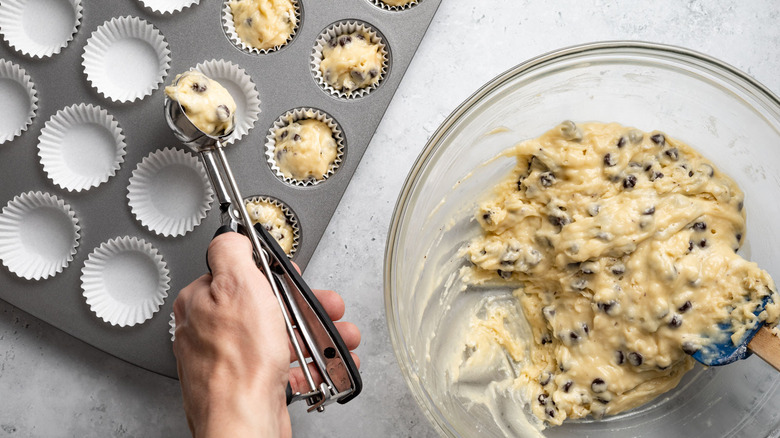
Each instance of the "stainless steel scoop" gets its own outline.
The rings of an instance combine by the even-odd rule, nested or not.
[[[232,172],[224,153],[222,141],[232,133],[232,129],[217,137],[202,132],[192,123],[178,102],[165,96],[165,118],[176,137],[200,156],[219,202],[223,227],[245,234],[251,242],[255,262],[268,279],[281,308],[290,341],[309,387],[306,393],[292,393],[289,384],[287,390],[287,404],[304,399],[309,407],[308,411],[323,411],[325,406],[335,401],[343,404],[357,396],[362,388],[362,381],[349,351],[330,318],[273,237],[261,226],[253,226]],[[307,363],[306,352],[311,359],[311,363],[321,379],[319,386]]]

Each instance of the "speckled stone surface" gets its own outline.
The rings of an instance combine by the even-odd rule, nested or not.
[[[576,0],[550,2],[509,0],[444,0],[422,44],[365,155],[304,277],[313,286],[341,291],[347,302],[347,318],[360,325],[364,339],[358,351],[362,359],[363,395],[347,405],[329,407],[324,414],[307,414],[301,404],[291,407],[294,437],[431,437],[438,436],[412,398],[402,378],[391,349],[385,321],[382,274],[385,239],[396,198],[408,172],[428,138],[449,113],[483,83],[524,60],[561,47],[600,40],[631,39],[679,45],[714,56],[750,74],[774,92],[780,94],[780,5],[774,0],[741,2],[660,0],[655,2]],[[86,345],[0,301],[0,437],[189,437],[182,410],[178,382],[134,367]]]

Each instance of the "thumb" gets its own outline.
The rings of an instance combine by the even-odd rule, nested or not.
[[[209,245],[208,250],[208,263],[214,276],[227,273],[236,270],[243,270],[250,267],[256,269],[255,263],[253,259],[252,248],[248,238],[239,233],[233,232],[229,232],[218,235],[214,238]]]

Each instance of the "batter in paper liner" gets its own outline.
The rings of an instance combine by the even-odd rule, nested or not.
[[[245,203],[247,211],[253,224],[261,224],[274,238],[285,253],[289,255],[291,253],[294,241],[294,231],[291,225],[283,211],[279,206],[271,202],[263,200],[250,200]]]
[[[270,49],[285,44],[295,30],[297,19],[294,5],[292,0],[234,0],[229,2],[237,34],[242,41],[249,46],[262,50]]]
[[[325,81],[335,89],[349,93],[357,89],[371,87],[379,81],[384,58],[380,45],[370,41],[369,36],[359,31],[346,34],[331,38],[322,51],[322,60],[320,64],[320,69]]]
[[[219,136],[231,130],[233,126],[236,107],[235,101],[230,94],[222,85],[199,72],[192,70],[176,76],[173,85],[165,87],[165,93],[169,98],[178,102],[193,125],[201,131],[212,136]]]
[[[487,308],[472,318],[459,371],[461,380],[473,370],[482,370],[509,358],[515,371],[504,374],[537,418],[551,425],[559,425],[567,418],[610,415],[642,405],[676,386],[695,362],[690,355],[719,336],[718,323],[732,322],[736,330],[732,341],[739,342],[747,329],[762,321],[774,326],[780,317],[780,298],[768,273],[736,254],[745,236],[743,194],[735,183],[689,146],[659,132],[648,133],[614,124],[565,122],[538,138],[520,143],[504,155],[516,157],[517,166],[480,207],[475,217],[485,232],[462,251],[474,265],[466,270],[465,281],[474,284],[505,282],[518,285],[513,299]],[[523,315],[531,329],[532,339],[518,335],[513,326]],[[768,295],[772,301],[758,317],[752,315],[757,305]],[[496,354],[497,347],[507,354]]]
[[[338,148],[331,129],[326,123],[316,119],[304,119],[289,123],[275,131],[275,142],[274,155],[275,161],[280,170],[285,177],[300,181],[315,180],[322,180],[333,166],[338,154]]]

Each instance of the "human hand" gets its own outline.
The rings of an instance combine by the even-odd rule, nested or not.
[[[267,280],[254,263],[248,238],[236,233],[227,233],[216,237],[209,246],[208,257],[212,273],[202,276],[182,290],[174,303],[176,326],[174,348],[188,424],[195,437],[225,436],[291,436],[291,430],[284,389],[289,381],[294,392],[307,392],[307,386],[299,367],[289,368],[294,359],[278,302]],[[313,291],[333,321],[342,318],[345,309],[343,300],[334,291]],[[360,331],[350,322],[335,322],[336,326],[350,351],[360,343]],[[355,362],[359,367],[359,360],[353,352]]]

